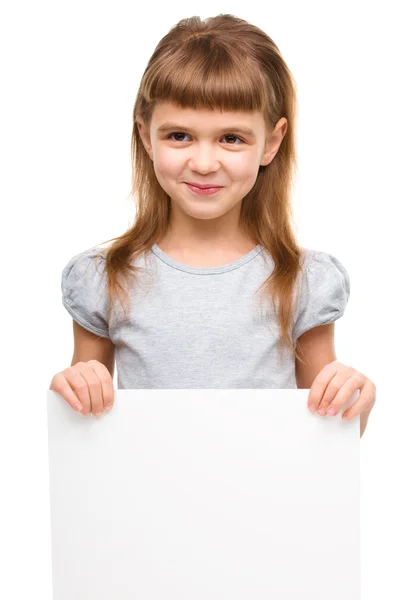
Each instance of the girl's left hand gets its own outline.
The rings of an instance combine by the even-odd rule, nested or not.
[[[313,412],[317,411],[321,415],[336,415],[357,389],[361,389],[357,400],[343,413],[342,418],[349,421],[358,415],[368,416],[374,405],[376,400],[376,387],[374,383],[363,374],[351,367],[347,366],[336,360],[326,365],[320,372],[315,379],[310,389],[308,400],[308,408]]]

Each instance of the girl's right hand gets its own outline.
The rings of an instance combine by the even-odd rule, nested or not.
[[[113,381],[109,371],[105,365],[96,360],[90,360],[86,362],[79,362],[54,375],[49,389],[58,392],[71,407],[85,416],[91,412],[95,415],[99,415],[105,410],[109,410],[113,407],[114,401],[114,392]]]

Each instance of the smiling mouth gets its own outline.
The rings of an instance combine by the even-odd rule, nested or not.
[[[208,189],[219,188],[224,187],[219,185],[213,184],[214,185],[208,184],[200,184],[189,182],[184,182],[187,183],[187,184],[200,189]]]
[[[203,188],[197,187],[192,184],[185,182],[188,187],[192,193],[197,194],[201,196],[206,195],[204,196],[214,195],[219,191],[224,188],[220,186],[214,187],[207,187]]]

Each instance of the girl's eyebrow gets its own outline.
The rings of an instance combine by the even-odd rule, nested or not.
[[[231,131],[240,132],[245,135],[255,140],[256,136],[254,131],[246,127],[238,125],[240,126],[227,126],[219,129],[214,133],[220,133],[224,131]],[[196,133],[195,129],[176,123],[166,122],[161,125],[157,130],[157,132],[164,132],[171,129],[177,129],[180,131],[188,130]]]

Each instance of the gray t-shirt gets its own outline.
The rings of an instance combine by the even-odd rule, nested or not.
[[[279,327],[267,296],[262,300],[257,289],[273,270],[273,259],[263,246],[259,245],[236,261],[219,267],[191,267],[172,259],[155,243],[151,251],[134,261],[134,265],[142,267],[134,287],[129,290],[131,306],[130,319],[126,319],[117,303],[117,311],[107,324],[106,319],[107,297],[104,254],[95,263],[93,257],[100,247],[93,247],[72,257],[63,269],[61,286],[63,304],[74,320],[87,330],[113,340],[119,389],[156,388],[160,389],[191,388],[296,388],[294,357],[285,345],[281,360],[278,349]],[[292,335],[294,340],[307,330],[319,325],[334,322],[342,316],[349,298],[350,286],[348,273],[339,260],[327,252],[303,249],[303,276],[298,279],[299,306],[293,321]]]

